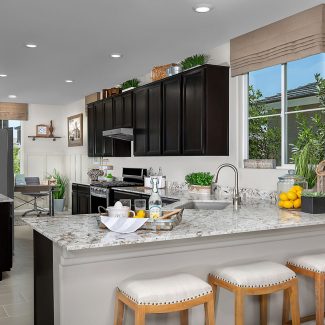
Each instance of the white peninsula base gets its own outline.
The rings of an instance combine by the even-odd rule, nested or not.
[[[113,325],[114,297],[116,285],[124,279],[141,274],[155,277],[163,274],[179,272],[187,272],[206,279],[208,274],[216,265],[246,263],[251,261],[268,260],[285,263],[287,257],[302,254],[319,252],[324,249],[325,239],[325,225],[263,231],[202,238],[169,241],[71,251],[53,244],[54,319],[54,325]],[[216,312],[217,324],[228,325],[234,325],[234,300],[232,294],[225,291],[221,291]],[[301,314],[312,314],[314,306],[313,285],[310,281],[302,278],[299,283]],[[281,325],[282,307],[282,293],[277,293],[270,298],[269,317],[269,325]],[[259,324],[259,306],[257,297],[250,297],[245,300],[246,324],[251,325]],[[147,317],[146,324],[151,325],[179,325],[179,317],[177,313],[168,315],[151,315]],[[204,325],[204,318],[203,307],[196,307],[190,313],[190,325]],[[134,324],[132,312],[128,310],[125,314],[124,324]]]

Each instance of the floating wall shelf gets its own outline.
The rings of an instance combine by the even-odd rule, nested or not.
[[[56,141],[56,139],[59,139],[63,137],[59,137],[53,136],[55,137],[50,137],[34,136],[28,136],[28,138],[32,138],[33,142],[34,141],[37,139],[51,139],[52,141]]]

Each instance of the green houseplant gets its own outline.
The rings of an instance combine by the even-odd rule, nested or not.
[[[318,214],[325,213],[325,193],[321,192],[303,192],[302,195],[302,202],[301,211],[304,212],[314,214]]]
[[[62,212],[64,209],[66,192],[68,187],[69,181],[67,177],[60,175],[60,173],[55,169],[54,168],[53,174],[49,176],[49,179],[55,179],[56,185],[56,186],[53,193],[54,205],[54,210],[60,212]]]
[[[195,55],[188,57],[181,61],[181,65],[183,70],[185,70],[201,65],[206,64],[209,58],[209,56],[205,54],[195,54]]]
[[[211,185],[213,181],[214,175],[209,172],[194,172],[196,173],[191,173],[185,176],[185,180],[191,193],[202,194],[210,194],[211,192]]]
[[[140,82],[141,81],[135,78],[133,79],[128,80],[124,82],[123,82],[121,86],[122,90],[124,90],[130,88],[135,88],[139,86]]]

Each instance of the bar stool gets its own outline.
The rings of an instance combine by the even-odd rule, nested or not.
[[[287,263],[287,266],[295,272],[295,273],[312,278],[314,280],[315,292],[315,299],[316,311],[315,315],[311,315],[307,316],[301,318],[301,322],[305,322],[316,319],[316,325],[324,325],[324,292],[325,270],[325,254],[316,254],[314,255],[301,256],[290,258]],[[284,322],[289,323],[289,318],[287,314]]]
[[[145,315],[151,313],[157,314],[161,313],[180,312],[180,325],[188,325],[188,310],[198,305],[204,304],[205,310],[205,325],[215,325],[214,312],[214,301],[212,287],[204,281],[190,274],[177,274],[160,278],[132,279],[125,281],[118,286],[116,293],[116,297],[114,321],[114,325],[122,325],[125,305],[131,308],[135,313],[135,325],[145,325]]]
[[[288,294],[291,306],[292,320],[292,325],[300,325],[300,319],[298,297],[298,287],[295,273],[284,265],[265,261],[267,262],[261,262],[243,265],[223,267],[217,269],[209,275],[209,282],[213,288],[216,297],[218,287],[229,290],[235,294],[235,325],[244,325],[244,297],[247,295],[256,295],[260,296],[260,325],[267,325],[268,313],[267,315],[268,303],[268,295],[284,289],[285,295]]]

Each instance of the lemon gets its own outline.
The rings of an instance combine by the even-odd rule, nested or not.
[[[282,208],[284,207],[283,203],[284,205],[284,201],[280,200],[278,203],[278,206]]]
[[[300,197],[301,199],[302,192],[301,190],[297,191],[296,193],[299,199]]]
[[[298,209],[299,208],[301,207],[301,199],[299,198],[297,199],[293,202],[294,208]]]
[[[138,218],[143,218],[147,215],[146,214],[144,210],[140,210],[138,211],[137,212],[137,213],[135,217]]]
[[[298,185],[295,185],[291,187],[290,191],[296,192],[301,191],[304,189],[302,187]]]
[[[296,192],[292,191],[288,191],[290,192],[287,192],[287,196],[289,200],[293,201],[297,199],[298,196],[297,196]]]
[[[280,192],[279,199],[283,201],[287,201],[288,199],[287,194],[284,192],[282,192],[281,194]]]
[[[286,200],[285,202],[284,200],[283,206],[284,208],[289,209],[293,208],[294,205],[292,201],[288,200]]]

